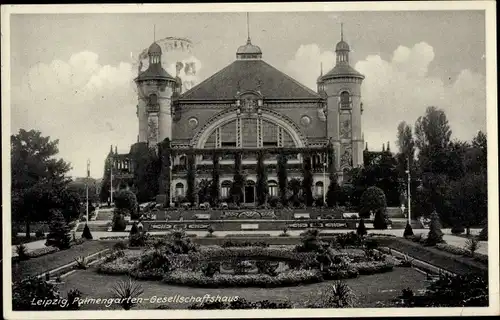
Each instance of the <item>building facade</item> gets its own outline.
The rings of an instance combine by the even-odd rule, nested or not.
[[[249,36],[246,43],[237,49],[235,61],[186,92],[181,92],[182,84],[180,78],[171,76],[161,66],[162,50],[155,42],[148,49],[149,65],[135,80],[138,90],[137,116],[139,124],[138,143],[145,143],[151,148],[158,148],[158,144],[168,138],[175,153],[171,160],[171,171],[169,178],[171,199],[182,198],[186,192],[187,157],[181,150],[200,149],[223,149],[260,150],[282,148],[312,149],[333,146],[336,172],[340,182],[346,169],[363,165],[363,149],[364,145],[361,118],[363,108],[360,89],[364,77],[349,64],[349,45],[342,39],[336,46],[336,63],[330,71],[317,79],[317,93],[303,85],[264,61],[261,49],[252,43]],[[329,184],[325,152],[313,153],[311,159],[313,178],[313,195],[321,197]],[[242,159],[245,179],[243,203],[252,203],[256,201],[255,187],[256,179],[255,167],[257,162],[255,154],[246,151]],[[225,155],[219,159],[221,198],[228,197],[234,174],[234,157]],[[210,154],[196,154],[196,180],[211,179],[213,160]],[[276,156],[268,155],[265,162],[268,167],[268,179],[269,195],[277,195]],[[302,178],[303,157],[299,153],[290,157],[287,164],[288,179]],[[121,163],[128,155],[110,155]],[[128,159],[125,168],[134,168]]]

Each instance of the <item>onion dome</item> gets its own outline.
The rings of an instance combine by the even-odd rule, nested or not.
[[[257,46],[252,44],[250,38],[248,38],[247,41],[246,45],[240,46],[237,50],[236,55],[237,59],[258,59],[262,58],[262,53],[261,48]]]

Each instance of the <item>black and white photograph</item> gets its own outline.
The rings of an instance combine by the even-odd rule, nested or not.
[[[5,319],[205,318],[499,315],[497,66],[495,2],[491,1],[403,2],[248,3],[71,5],[2,5],[2,236],[3,306]]]

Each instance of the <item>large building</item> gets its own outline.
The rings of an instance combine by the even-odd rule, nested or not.
[[[184,196],[187,188],[186,173],[186,157],[182,149],[235,149],[261,150],[267,148],[317,148],[332,144],[335,155],[335,167],[340,181],[346,169],[363,165],[364,144],[361,119],[363,108],[360,89],[364,77],[349,64],[350,47],[341,34],[341,39],[336,46],[336,63],[331,70],[317,79],[317,93],[265,62],[261,49],[248,38],[246,43],[238,48],[233,62],[205,80],[185,92],[181,92],[182,84],[180,78],[170,75],[162,66],[162,48],[155,42],[148,49],[149,63],[147,69],[141,72],[135,80],[138,90],[137,116],[139,124],[138,143],[145,143],[152,148],[157,148],[158,144],[168,138],[177,155],[172,159],[172,171],[170,177],[171,194],[173,199]],[[256,157],[246,153],[242,160],[245,176],[244,203],[255,203]],[[328,184],[325,174],[325,153],[319,153],[312,156],[313,194],[320,196]],[[234,158],[225,156],[220,158],[220,182],[221,198],[227,197],[234,175]],[[210,155],[196,155],[197,180],[211,179],[212,161]],[[120,155],[111,151],[109,156],[115,160],[115,171],[129,178],[133,167],[127,155]],[[268,166],[268,183],[270,196],[277,195],[276,157],[270,155],[265,162]],[[301,178],[302,159],[300,153],[288,160],[288,178]],[[123,184],[117,181],[113,184],[116,189],[129,185],[125,179]]]

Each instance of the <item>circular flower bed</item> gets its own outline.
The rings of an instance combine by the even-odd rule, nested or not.
[[[233,275],[223,274],[216,274],[211,277],[208,277],[199,272],[175,270],[165,275],[163,282],[170,284],[181,285],[195,287],[215,288],[224,287],[261,287],[266,288],[286,286],[322,282],[323,280],[321,273],[317,270],[290,270],[280,273],[275,276],[260,274]]]

